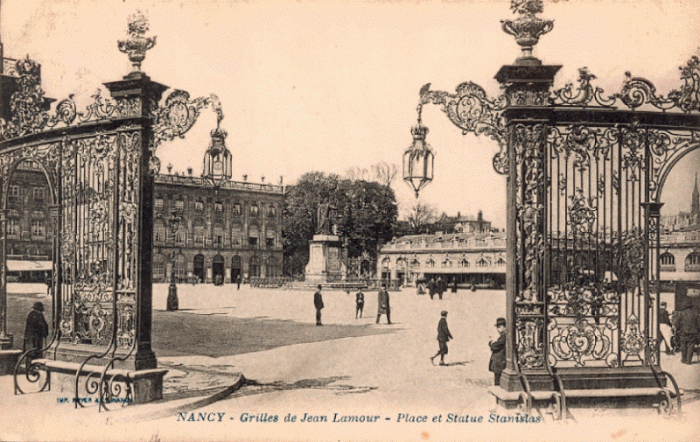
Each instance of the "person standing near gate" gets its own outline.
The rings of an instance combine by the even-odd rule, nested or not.
[[[700,319],[697,312],[692,306],[691,301],[686,301],[681,307],[680,311],[676,317],[676,322],[675,326],[676,330],[680,335],[680,344],[682,357],[681,362],[688,365],[692,364],[692,358],[694,351],[695,338],[700,334]]]
[[[672,329],[671,331],[672,325],[669,313],[666,308],[668,303],[661,301],[658,315],[658,319],[659,327],[661,335],[661,340],[665,346],[665,352],[670,355],[674,353],[673,352],[671,345]]]
[[[316,326],[322,326],[321,319],[321,311],[324,307],[321,291],[322,291],[322,285],[319,284],[317,287],[318,289],[314,295],[314,304],[316,311]]]
[[[390,310],[389,295],[386,289],[386,284],[382,282],[381,289],[378,294],[378,310],[377,314],[376,323],[378,324],[382,314],[386,314],[387,320],[387,324],[392,324],[390,318]]]
[[[441,313],[441,318],[439,321],[437,329],[438,333],[437,338],[439,344],[439,348],[437,353],[430,358],[431,362],[434,366],[434,360],[439,354],[440,358],[440,362],[439,365],[442,366],[446,365],[444,361],[444,357],[448,352],[447,342],[451,339],[454,339],[450,332],[447,324],[446,317],[448,312],[443,310]]]
[[[357,293],[356,296],[356,319],[358,318],[358,314],[359,312],[359,317],[362,318],[363,309],[364,305],[364,295],[361,288],[359,288]]]
[[[33,354],[29,357],[39,357],[38,351],[44,346],[44,340],[48,335],[48,325],[43,314],[44,310],[44,306],[42,302],[35,302],[31,311],[26,318],[26,322],[23,347],[24,351],[34,350]]]
[[[495,326],[500,335],[496,341],[489,341],[489,346],[492,353],[489,364],[489,371],[494,372],[494,385],[499,386],[501,374],[506,365],[505,359],[506,337],[505,333],[506,329],[506,322],[504,318],[497,318]]]

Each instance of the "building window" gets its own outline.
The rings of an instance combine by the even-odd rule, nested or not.
[[[180,199],[179,199],[175,201],[175,209],[178,211],[182,212],[184,209],[184,200]]]
[[[482,258],[476,262],[477,267],[487,267],[489,266],[489,262],[483,258]]]
[[[217,247],[223,247],[223,228],[219,227],[215,227],[213,233],[213,238],[214,246]]]
[[[470,263],[465,259],[462,259],[460,262],[460,266],[464,268],[466,268],[470,267]]]
[[[258,238],[256,237],[249,237],[248,240],[250,246],[252,247],[256,247],[258,243]]]
[[[9,186],[9,191],[8,195],[10,203],[11,202],[19,202],[20,198],[20,193],[19,186],[12,185],[14,186]]]
[[[674,265],[675,263],[675,256],[670,253],[666,253],[662,255],[661,255],[660,259],[661,265]]]
[[[195,210],[199,212],[203,212],[204,210],[204,205],[203,201],[198,199],[198,200],[195,201]]]
[[[214,205],[214,210],[215,212],[220,214],[223,213],[224,209],[223,203],[219,202],[215,202]]]
[[[33,200],[36,202],[44,202],[45,198],[45,188],[41,187],[34,187],[33,190]]]
[[[195,224],[194,229],[194,238],[193,238],[195,247],[196,246],[200,246],[200,247],[204,245],[204,228],[203,224]]]
[[[154,202],[154,206],[155,210],[162,210],[163,208],[164,202],[163,198],[157,197],[159,198],[155,198]]]
[[[427,261],[426,262],[426,267],[431,267],[429,268],[435,267],[435,261],[431,258]]]
[[[249,212],[251,217],[257,217],[259,213],[259,207],[256,205],[254,204],[250,206],[250,208]]]
[[[275,218],[276,216],[276,209],[274,206],[270,206],[268,209],[267,214],[268,214],[268,218]]]
[[[273,249],[274,247],[274,238],[266,238],[266,248],[269,249]]]
[[[45,235],[45,227],[44,220],[42,219],[32,219],[31,224],[31,233],[32,237],[44,237]]]
[[[164,243],[166,240],[166,232],[164,224],[160,220],[156,222],[154,229],[155,237],[155,242],[158,243]]]
[[[496,266],[505,266],[506,263],[504,259],[503,258],[499,258],[497,262],[496,261]]]
[[[185,242],[186,234],[185,230],[181,228],[182,229],[178,229],[175,235],[175,243],[179,245],[183,245]]]
[[[232,214],[235,216],[240,216],[242,213],[242,209],[240,204],[237,203],[233,205],[232,210]]]
[[[154,255],[152,271],[154,280],[163,280],[165,277],[165,271],[164,258],[162,254],[156,254]]]
[[[414,259],[411,263],[411,268],[414,269],[418,269],[420,266],[420,262],[416,259]]]
[[[448,259],[447,259],[441,263],[441,265],[443,268],[447,268],[452,267],[452,261]]]
[[[688,255],[685,261],[685,272],[700,272],[700,253],[695,252]]]
[[[12,237],[13,236],[19,237],[20,233],[20,220],[19,218],[11,217],[12,218],[8,218],[7,231],[7,235]]]

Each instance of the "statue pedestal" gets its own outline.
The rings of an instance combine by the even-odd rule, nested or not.
[[[332,282],[341,280],[342,276],[340,254],[340,249],[341,245],[339,237],[335,235],[318,234],[309,242],[309,262],[306,267],[305,272],[305,281],[318,284]]]

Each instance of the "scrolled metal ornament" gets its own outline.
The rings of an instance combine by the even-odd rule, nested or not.
[[[669,93],[668,98],[674,102],[678,108],[685,112],[700,111],[700,58],[694,54],[689,60],[685,66],[679,67],[681,74],[681,79],[685,82],[680,88]]]
[[[430,91],[430,82],[421,88],[418,109],[420,114],[423,105],[428,103],[437,104],[453,123],[462,130],[463,136],[470,132],[476,135],[485,135],[498,143],[500,150],[493,159],[494,169],[500,174],[507,174],[507,145],[504,124],[500,113],[507,107],[507,101],[504,95],[499,96],[496,100],[489,99],[484,89],[480,86],[472,82],[465,82],[458,85],[454,94],[442,91]]]
[[[597,78],[587,67],[579,68],[579,79],[577,80],[579,84],[575,92],[572,83],[567,83],[563,88],[552,91],[549,97],[550,104],[554,104],[578,106],[587,106],[594,102],[603,107],[612,107],[615,102],[615,97],[603,97],[604,90],[599,87],[593,87],[590,81]]]

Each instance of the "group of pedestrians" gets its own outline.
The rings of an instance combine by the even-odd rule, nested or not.
[[[499,385],[500,376],[505,367],[505,352],[506,342],[505,338],[506,322],[504,318],[498,318],[495,325],[500,336],[494,341],[490,341],[489,346],[492,353],[489,365],[489,371],[493,371],[495,378],[495,385]],[[438,324],[437,331],[438,350],[436,354],[429,359],[434,366],[434,358],[440,357],[439,365],[443,366],[447,365],[444,359],[448,352],[447,342],[454,339],[449,329],[447,322],[448,311],[443,310]],[[387,324],[392,324],[390,317],[390,298],[384,282],[378,294],[378,306],[376,322],[378,324],[382,315],[385,314],[387,319]],[[323,286],[319,284],[317,290],[314,294],[314,304],[316,311],[316,326],[322,326],[322,310],[324,306],[322,295]],[[362,318],[365,300],[361,287],[356,294],[356,306],[355,315],[356,319]]]
[[[442,300],[443,295],[447,288],[447,283],[440,277],[436,280],[431,278],[427,286],[429,295],[431,300],[435,298],[433,297],[437,294],[440,300]],[[456,292],[456,283],[455,283],[453,292]]]
[[[382,315],[386,315],[387,320],[387,324],[392,324],[390,317],[390,298],[385,283],[381,283],[381,288],[378,294],[378,306],[376,322],[378,324]],[[322,295],[323,286],[319,283],[317,290],[314,294],[314,304],[316,311],[316,326],[322,326],[322,310],[324,306]],[[364,307],[364,294],[360,288],[356,295],[356,308],[355,312],[356,318],[362,318]]]

